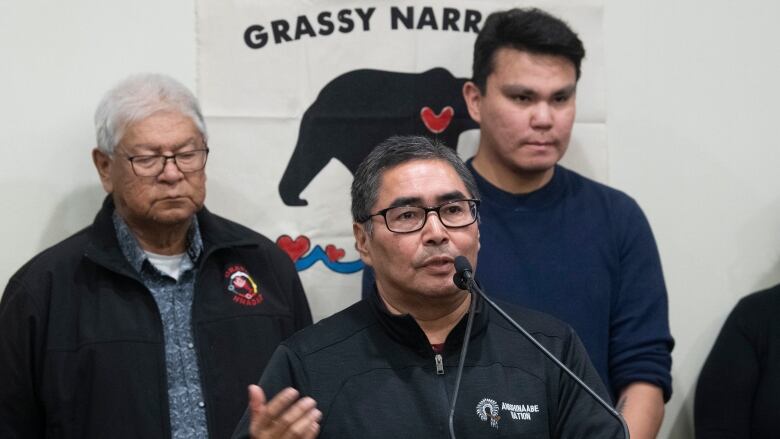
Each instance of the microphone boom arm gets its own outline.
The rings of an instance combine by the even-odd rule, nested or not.
[[[484,291],[478,286],[473,277],[470,265],[467,261],[460,264],[456,262],[456,267],[457,271],[455,278],[455,282],[457,286],[463,289],[467,289],[474,294],[478,295],[492,308],[534,345],[549,359],[561,369],[602,406],[609,413],[620,422],[624,435],[626,439],[630,438],[629,431],[626,423],[621,414],[616,411],[612,406],[603,399],[564,364],[550,352],[538,341],[486,295]]]

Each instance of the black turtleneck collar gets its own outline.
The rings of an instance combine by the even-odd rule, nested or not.
[[[390,337],[399,343],[408,346],[420,355],[429,356],[433,354],[431,345],[427,337],[414,318],[408,314],[398,315],[390,313],[380,297],[375,285],[372,293],[368,295],[367,299],[379,322]],[[444,349],[446,355],[460,350],[462,344],[467,321],[468,313],[466,313],[448,335],[445,342]],[[478,297],[474,296],[474,300],[477,300],[473,327],[471,337],[472,341],[487,325],[488,313],[484,310],[483,303]]]

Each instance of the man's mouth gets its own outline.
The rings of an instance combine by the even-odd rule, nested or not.
[[[424,260],[421,265],[421,268],[425,268],[437,270],[449,270],[453,266],[454,260],[451,256],[441,255],[437,256],[430,257]]]
[[[525,144],[530,146],[545,147],[553,147],[557,144],[553,141],[527,141],[529,142],[525,142]]]

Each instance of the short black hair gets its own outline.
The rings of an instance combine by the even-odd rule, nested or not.
[[[498,49],[507,47],[534,54],[562,56],[572,62],[576,71],[576,78],[579,79],[581,62],[585,55],[585,49],[577,34],[562,20],[536,8],[514,9],[496,12],[489,15],[477,37],[474,45],[472,81],[484,94],[488,76],[493,72],[495,54]]]

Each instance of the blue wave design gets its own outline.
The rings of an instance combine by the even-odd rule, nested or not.
[[[295,262],[296,271],[303,271],[313,266],[316,262],[321,261],[331,270],[338,273],[347,274],[358,272],[364,268],[364,265],[361,259],[349,262],[335,262],[330,260],[325,252],[320,245],[316,245],[312,251],[307,255],[301,258]]]

